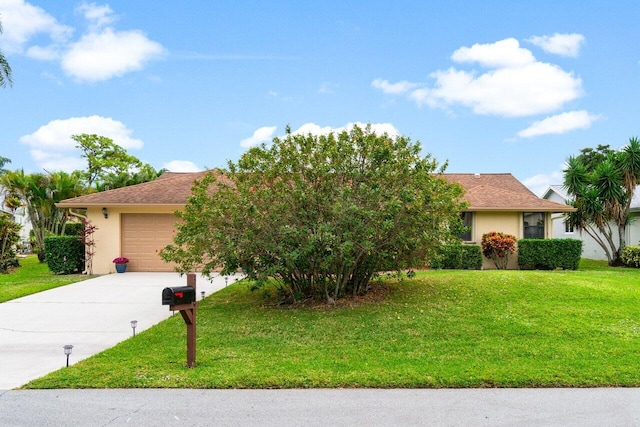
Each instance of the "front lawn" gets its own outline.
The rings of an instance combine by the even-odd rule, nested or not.
[[[20,259],[21,267],[16,268],[14,271],[8,274],[0,274],[0,303],[57,287],[66,285],[91,278],[89,276],[77,274],[63,275],[57,275],[50,272],[47,265],[39,263],[36,255],[30,255],[25,258]]]
[[[292,309],[273,305],[259,292],[251,293],[243,282],[230,286],[201,302],[198,317],[197,368],[186,369],[185,326],[179,314],[98,355],[29,383],[26,388],[179,387],[188,388],[391,387],[549,387],[640,386],[640,271],[633,269],[614,269],[591,263],[578,271],[422,271],[414,280],[384,282],[389,291],[382,300],[330,308],[314,307]]]

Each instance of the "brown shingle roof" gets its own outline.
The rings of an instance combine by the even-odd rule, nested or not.
[[[144,205],[169,205],[184,206],[191,191],[194,180],[199,179],[209,172],[218,173],[215,171],[203,171],[192,173],[180,173],[168,172],[164,173],[154,181],[87,195],[65,200],[56,205],[60,207],[75,208],[84,208],[90,206],[121,206]]]
[[[464,197],[469,203],[469,211],[525,211],[566,212],[574,210],[572,207],[539,198],[509,173],[499,174],[446,174],[442,175],[450,182],[459,183],[466,191]],[[163,205],[184,206],[191,191],[194,180],[200,179],[209,172],[218,173],[221,180],[225,177],[218,171],[202,171],[194,173],[180,173],[166,172],[154,181],[65,200],[56,205],[60,207],[75,208],[83,208],[91,206],[124,206],[147,205]]]
[[[442,174],[448,181],[459,183],[466,191],[464,198],[469,204],[468,211],[517,211],[540,212],[569,212],[575,209],[569,206],[540,198],[533,193],[512,175],[507,173],[499,174]]]

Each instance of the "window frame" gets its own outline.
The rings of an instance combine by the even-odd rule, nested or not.
[[[544,239],[546,230],[546,217],[545,212],[523,212],[522,220],[523,232],[523,238],[528,239]],[[535,219],[535,216],[539,216],[537,220],[535,225],[529,225],[527,219],[529,215]]]
[[[474,212],[470,211],[462,211],[461,214],[463,224],[470,229],[468,231],[457,236],[464,242],[473,242],[474,221],[475,217]]]
[[[571,226],[566,220],[564,222],[563,220],[565,227],[565,234],[575,234],[575,228],[572,224]]]

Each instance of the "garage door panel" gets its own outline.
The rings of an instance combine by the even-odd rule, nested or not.
[[[122,250],[122,255],[130,259],[128,270],[133,271],[173,271],[174,264],[165,263],[159,256],[159,251],[167,245],[172,243],[175,232],[177,218],[170,214],[122,214],[121,240]]]

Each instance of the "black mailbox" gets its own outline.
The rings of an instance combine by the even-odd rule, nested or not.
[[[163,289],[162,294],[162,305],[176,305],[187,304],[192,303],[196,301],[195,290],[192,286],[184,286],[182,287],[168,287]]]

